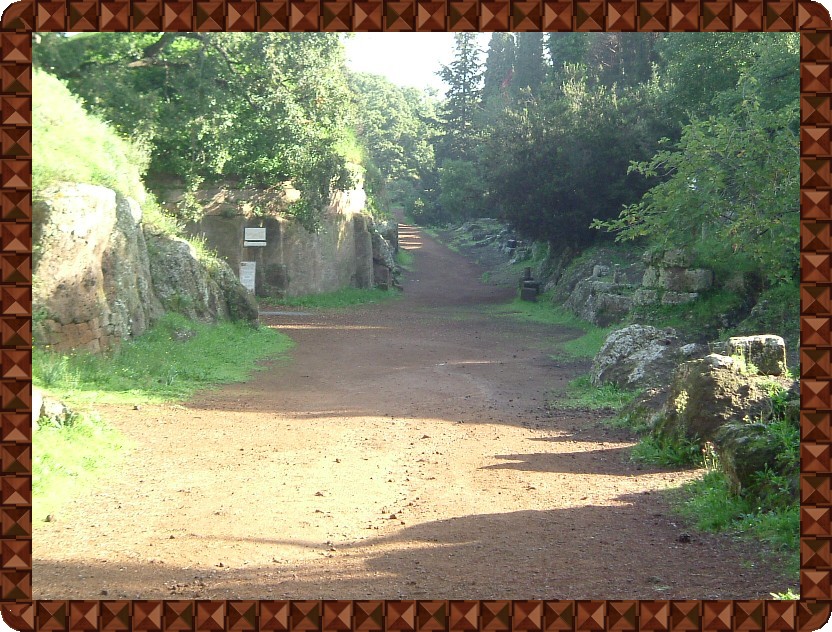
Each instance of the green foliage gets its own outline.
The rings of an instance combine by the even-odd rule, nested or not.
[[[337,291],[293,297],[277,298],[266,297],[259,300],[264,304],[279,307],[295,307],[319,309],[333,309],[349,307],[357,305],[375,303],[402,296],[397,292],[387,291],[379,289],[344,288]]]
[[[412,270],[415,258],[414,254],[405,249],[400,247],[398,251],[395,256],[395,259],[398,266],[405,270]]]
[[[126,447],[124,438],[116,431],[107,426],[95,414],[83,413],[78,416],[72,425],[59,427],[41,426],[32,436],[32,474],[33,520],[35,526],[57,510],[78,491],[95,481],[102,473],[117,465]]]
[[[36,196],[48,186],[63,182],[83,183],[103,186],[140,201],[145,197],[142,177],[148,158],[143,149],[118,137],[106,123],[85,111],[78,99],[71,94],[64,83],[36,68],[33,73],[33,144],[35,148],[32,165],[33,191]]]
[[[476,41],[477,34],[469,31],[454,34],[455,56],[450,65],[444,66],[438,73],[448,86],[441,114],[443,121],[443,133],[436,151],[440,164],[447,159],[470,159],[479,135],[474,123],[476,114],[480,107],[481,85],[483,73],[479,50]]]
[[[469,161],[448,159],[444,161],[439,171],[440,175],[440,186],[439,203],[444,211],[456,220],[477,217],[482,215],[482,184],[475,164]]]
[[[529,32],[515,33],[516,49],[516,60],[513,74],[510,80],[511,91],[515,99],[533,98],[539,96],[541,87],[545,81],[547,69],[543,54],[544,46],[544,37],[542,33]]]
[[[551,405],[557,408],[592,410],[619,411],[631,402],[639,394],[638,390],[622,389],[613,384],[604,384],[598,387],[593,386],[588,375],[583,375],[569,382],[565,395],[550,402]]]
[[[677,467],[701,464],[703,455],[698,443],[690,440],[675,441],[663,440],[651,434],[643,437],[637,445],[632,448],[631,457],[634,461],[652,464],[667,467]]]
[[[577,335],[573,338],[557,344],[558,352],[552,356],[558,360],[588,359],[595,356],[614,327],[600,328],[578,318],[562,307],[553,305],[549,294],[541,294],[536,302],[523,301],[517,298],[508,303],[488,308],[490,313],[499,316],[504,316],[519,320],[559,326],[574,329]]]
[[[512,82],[516,60],[516,47],[515,34],[507,32],[496,32],[491,36],[483,73],[483,83],[482,96],[483,106],[490,114],[495,115],[508,105],[510,96],[509,88]]]
[[[33,384],[48,389],[62,399],[71,402],[131,403],[158,402],[185,399],[197,390],[215,384],[244,381],[252,371],[261,368],[255,365],[259,359],[277,356],[291,347],[289,337],[268,328],[254,329],[247,325],[226,322],[213,325],[192,322],[177,314],[169,313],[149,331],[135,340],[126,342],[110,355],[96,355],[80,352],[69,354],[57,354],[42,348],[35,348],[33,358]]]
[[[356,131],[356,142],[361,143],[365,154],[363,162],[367,170],[365,190],[381,207],[400,206],[408,215],[425,206],[435,169],[434,149],[429,140],[435,135],[435,105],[430,98],[414,89],[397,86],[380,76],[362,73],[350,73],[349,80],[355,113],[353,125]]]
[[[45,68],[67,81],[71,90],[83,98],[88,108],[99,112],[124,136],[141,140],[152,149],[148,174],[155,180],[177,179],[193,190],[194,183],[224,179],[256,187],[270,187],[290,180],[317,204],[318,198],[328,199],[330,188],[345,183],[344,135],[348,134],[349,94],[345,79],[343,49],[337,33],[100,33],[83,36],[42,38],[34,56],[36,66]]]
[[[711,259],[727,262],[740,253],[748,256],[771,284],[795,279],[798,270],[799,184],[799,138],[792,126],[798,115],[796,105],[774,113],[761,109],[758,102],[748,100],[735,115],[691,123],[684,128],[682,138],[674,150],[662,150],[649,161],[636,164],[631,169],[650,178],[665,178],[646,194],[641,202],[628,206],[617,219],[608,222],[596,221],[593,225],[618,232],[618,239],[650,238],[659,248],[696,248],[709,252]]]
[[[526,99],[523,106],[507,110],[487,128],[480,150],[480,159],[488,206],[492,213],[512,223],[520,232],[550,242],[559,248],[586,247],[598,237],[588,226],[594,218],[612,216],[622,204],[637,200],[646,187],[644,182],[627,173],[627,163],[637,155],[647,156],[645,144],[640,138],[645,112],[649,112],[645,94],[636,92],[621,97],[603,86],[594,88],[578,68],[571,68],[572,76],[561,88],[544,88],[540,99]]]

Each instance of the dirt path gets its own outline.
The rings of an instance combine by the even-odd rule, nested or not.
[[[551,344],[576,332],[488,317],[481,307],[508,299],[513,291],[479,284],[480,269],[412,228],[402,226],[402,244],[416,253],[416,269],[405,277],[403,299],[342,312],[263,317],[265,323],[288,333],[297,343],[290,362],[277,362],[250,382],[203,393],[185,406],[109,408],[101,412],[136,445],[110,481],[67,504],[56,522],[37,524],[34,540],[34,598],[63,598],[389,598],[759,598],[790,585],[752,551],[726,538],[694,534],[689,542],[667,506],[666,491],[693,477],[691,472],[642,468],[628,461],[629,438],[604,428],[591,413],[545,414],[545,395],[588,369],[586,365],[552,361]]]

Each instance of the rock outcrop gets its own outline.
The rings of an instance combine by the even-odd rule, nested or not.
[[[564,306],[580,318],[601,327],[605,327],[621,320],[629,313],[633,304],[632,296],[634,289],[633,285],[620,281],[620,276],[617,269],[612,271],[608,266],[595,265],[591,277],[581,280],[575,285]]]
[[[223,261],[214,258],[208,265],[200,259],[194,247],[185,239],[159,234],[148,234],[147,238],[150,255],[150,269],[154,289],[165,310],[180,313],[192,320],[207,322],[229,319],[257,320],[257,307],[250,295],[239,283],[229,266]]]
[[[253,321],[257,319],[256,306],[227,265],[217,262],[208,267],[186,240],[154,233],[143,226],[141,209],[135,201],[118,195],[106,187],[78,184],[66,184],[41,191],[33,209],[34,263],[33,301],[35,344],[59,350],[81,349],[97,352],[111,348],[122,340],[139,336],[167,311],[175,311],[203,321],[231,318]]]
[[[788,483],[789,491],[796,497],[799,483],[799,468],[788,465],[781,458],[782,444],[769,432],[765,423],[729,422],[722,426],[716,434],[713,441],[722,471],[726,474],[732,492],[738,494],[745,490],[752,489],[760,484],[759,473],[768,470],[785,478]]]
[[[398,279],[401,271],[395,260],[395,252],[387,238],[374,226],[371,232],[372,240],[372,250],[374,281],[375,286],[384,290],[395,288],[402,289]],[[395,240],[397,244],[397,224],[394,231],[387,225],[385,232],[389,235],[395,231]]]
[[[41,192],[33,207],[34,263],[33,303],[35,313],[33,334],[38,345],[48,345],[58,350],[81,348],[96,352],[109,348],[122,339],[141,335],[164,311],[153,290],[147,248],[141,224],[142,214],[137,202],[117,195],[114,191],[100,186],[74,184],[51,188]]]
[[[680,250],[670,250],[663,252],[645,254],[644,261],[647,265],[641,283],[642,287],[637,291],[634,299],[637,305],[642,305],[659,302],[665,305],[683,304],[696,300],[701,292],[707,291],[713,286],[714,278],[711,270],[691,267],[692,259],[688,254]]]
[[[786,346],[783,338],[775,335],[758,335],[754,336],[731,337],[728,341],[727,346],[728,355],[742,358],[749,366],[754,368],[762,375],[780,376],[786,373],[787,369],[786,362]]]

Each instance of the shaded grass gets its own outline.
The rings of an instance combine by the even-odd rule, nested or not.
[[[795,501],[791,506],[769,510],[761,509],[753,499],[732,494],[726,477],[720,470],[712,469],[700,479],[684,485],[679,492],[674,503],[678,512],[689,520],[700,530],[732,533],[747,539],[764,543],[781,558],[785,572],[796,579],[799,572],[799,505]]]
[[[253,371],[263,369],[255,364],[262,359],[279,356],[294,344],[286,335],[265,327],[255,329],[247,325],[225,322],[214,325],[195,323],[177,314],[167,314],[152,330],[132,341],[126,342],[111,354],[97,355],[81,352],[61,354],[35,347],[33,359],[33,383],[63,400],[76,403],[147,403],[184,400],[200,389],[219,384],[245,381]]]
[[[395,259],[397,264],[403,269],[408,271],[412,270],[412,267],[415,260],[415,255],[412,253],[400,247],[396,254]]]
[[[267,297],[259,299],[262,304],[277,307],[298,307],[320,309],[327,309],[342,308],[365,304],[372,304],[400,297],[400,293],[396,291],[387,291],[375,288],[371,289],[344,288],[338,291],[296,297],[276,298]]]
[[[550,403],[553,407],[571,409],[620,411],[638,395],[639,391],[622,389],[613,384],[604,384],[598,387],[592,385],[588,375],[583,375],[569,382],[565,393],[557,398],[553,398]]]
[[[558,353],[554,358],[559,359],[586,359],[594,357],[601,348],[609,333],[622,325],[617,325],[605,328],[600,328],[580,319],[560,306],[553,305],[549,293],[539,295],[537,302],[522,301],[518,297],[508,303],[488,308],[488,312],[494,315],[508,317],[519,321],[532,322],[574,329],[582,333],[573,339],[558,344]]]
[[[651,434],[642,437],[638,444],[632,448],[631,457],[633,461],[668,467],[702,466],[702,452],[697,443],[686,441],[665,442]]]

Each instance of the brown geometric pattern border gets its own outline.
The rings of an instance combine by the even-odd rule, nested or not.
[[[0,368],[0,607],[5,622],[16,629],[61,632],[85,631],[394,632],[638,632],[796,631],[821,629],[832,613],[832,372],[832,37],[832,24],[824,7],[808,1],[755,0],[503,0],[269,0],[70,0],[19,2],[6,9],[0,22]],[[801,522],[801,601],[777,601],[32,601],[31,426],[31,148],[31,64],[33,31],[506,31],[799,31],[801,35]]]

